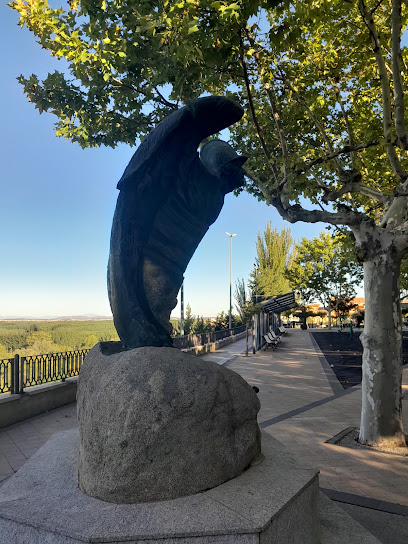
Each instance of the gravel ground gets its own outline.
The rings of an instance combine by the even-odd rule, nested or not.
[[[326,332],[316,332],[310,331],[329,364],[331,365],[339,381],[345,389],[361,383],[362,375],[361,369],[362,361],[362,347],[360,341],[360,335],[362,331],[355,331],[351,339],[349,330],[345,329],[342,333]],[[403,360],[404,364],[408,364],[408,332],[403,331]]]

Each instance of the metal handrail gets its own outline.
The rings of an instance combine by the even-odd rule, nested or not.
[[[17,354],[10,358],[0,359],[0,393],[22,394],[26,388],[58,381],[64,382],[66,378],[78,376],[85,357],[91,349],[83,349],[64,352],[22,356]],[[235,328],[193,335],[187,335],[173,339],[173,345],[179,349],[184,349],[212,343],[235,335],[245,331],[245,325]]]
[[[175,348],[181,349],[185,349],[191,347],[195,347],[215,342],[235,335],[245,331],[245,325],[231,329],[228,329],[206,333],[197,334],[193,335],[186,335],[179,337],[173,338],[173,344]]]
[[[31,387],[48,383],[60,381],[64,382],[66,378],[77,376],[85,358],[90,349],[82,349],[62,352],[23,356],[16,354],[13,358],[0,359],[0,394],[6,393],[19,394],[23,393],[25,388]]]

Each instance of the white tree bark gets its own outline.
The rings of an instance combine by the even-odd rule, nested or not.
[[[249,323],[247,319],[246,321],[246,351],[245,355],[248,356],[248,348],[249,332]]]
[[[330,306],[330,302],[329,304],[326,308],[326,309],[328,313],[328,329],[331,329],[331,316],[332,310]]]
[[[384,253],[364,263],[365,305],[365,325],[361,339],[363,346],[362,410],[359,441],[364,444],[392,447],[405,446],[405,437],[403,431],[401,415],[402,348],[401,315],[399,292],[400,259],[394,255]]]

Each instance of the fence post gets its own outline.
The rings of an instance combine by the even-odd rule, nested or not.
[[[24,393],[24,367],[25,357],[21,357],[19,361],[20,379],[19,387],[19,391],[20,395],[23,395]]]
[[[67,366],[68,354],[65,358],[64,354],[62,354],[60,355],[61,365],[61,377],[62,375],[61,381],[64,382],[65,382],[66,374],[67,374],[66,369],[68,365]]]
[[[13,367],[13,380],[11,394],[18,394],[19,392],[19,378],[20,374],[19,363],[20,359],[18,354],[14,354]]]

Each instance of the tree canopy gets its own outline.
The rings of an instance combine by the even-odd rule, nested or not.
[[[312,3],[259,0],[232,2],[207,0],[165,0],[145,2],[130,0],[71,0],[67,9],[51,7],[46,0],[16,0],[10,4],[20,15],[20,25],[26,25],[37,36],[39,43],[58,59],[66,59],[67,66],[41,81],[34,75],[19,78],[27,95],[40,111],[49,111],[57,116],[57,134],[85,146],[114,145],[119,142],[133,143],[182,102],[207,92],[228,94],[240,100],[248,113],[232,132],[235,145],[250,156],[248,167],[258,180],[247,187],[261,198],[275,201],[288,213],[288,203],[302,194],[322,203],[335,201],[349,203],[354,212],[342,211],[336,223],[349,222],[360,207],[365,207],[373,218],[380,213],[397,178],[405,177],[406,159],[401,154],[408,142],[404,129],[403,97],[397,87],[403,84],[398,65],[391,65],[390,51],[400,43],[391,43],[395,15],[390,2],[362,1],[340,2],[321,0]],[[390,86],[395,78],[394,93],[398,98],[398,107],[392,108]],[[321,209],[317,216],[303,215],[305,219],[326,220]],[[400,63],[404,68],[407,58],[406,48],[402,48]],[[391,123],[393,115],[398,117],[399,136]],[[407,11],[404,5],[400,25],[405,28]]]
[[[355,296],[355,286],[362,281],[362,266],[356,262],[351,246],[343,243],[344,237],[326,232],[322,232],[320,236],[311,240],[304,238],[296,245],[294,258],[290,269],[287,273],[293,288],[297,290],[305,303],[315,298],[320,301],[329,314],[329,327],[330,325],[330,313],[342,304]]]
[[[238,312],[239,316],[243,323],[248,326],[254,314],[259,312],[260,309],[255,302],[254,304],[253,298],[254,298],[251,290],[246,288],[244,279],[243,278],[236,280],[236,286],[235,290],[234,297],[236,301],[236,308]]]
[[[251,274],[250,286],[255,303],[260,302],[260,300],[286,293],[291,290],[290,283],[286,275],[286,271],[290,267],[293,256],[293,241],[290,228],[285,228],[280,231],[276,228],[272,228],[272,222],[267,222],[263,233],[258,232],[256,244],[256,258],[255,267]]]

